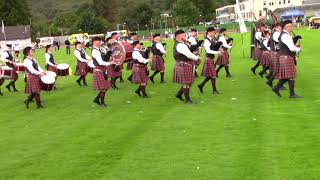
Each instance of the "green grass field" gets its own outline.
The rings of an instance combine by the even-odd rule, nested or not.
[[[288,92],[282,92],[284,98],[279,98],[264,84],[264,80],[252,74],[249,68],[255,63],[248,58],[249,34],[244,37],[246,58],[242,58],[241,35],[235,35],[235,44],[231,54],[231,79],[226,79],[223,71],[217,82],[218,88],[223,94],[217,96],[211,95],[211,85],[207,84],[204,95],[200,93],[196,87],[192,87],[191,96],[195,104],[187,105],[178,101],[174,96],[180,86],[172,83],[172,74],[174,61],[172,57],[172,42],[168,44],[168,54],[166,58],[166,84],[159,84],[159,77],[156,78],[156,84],[150,84],[147,89],[151,98],[147,99],[138,98],[133,92],[138,86],[129,83],[119,84],[120,91],[110,90],[107,95],[108,108],[102,109],[91,103],[95,95],[91,87],[80,87],[75,83],[76,77],[58,78],[58,90],[51,93],[42,92],[45,109],[36,110],[33,103],[28,111],[22,103],[26,96],[23,92],[24,85],[21,77],[18,85],[19,93],[9,93],[2,87],[5,96],[0,97],[0,179],[109,179],[121,180],[142,179],[150,180],[211,179],[250,179],[255,180],[262,179],[301,180],[320,179],[320,114],[320,76],[319,51],[320,31],[300,29],[295,33],[303,36],[303,48],[298,65],[297,94],[304,96],[304,99],[293,100],[288,98]],[[73,55],[67,56],[64,49],[59,53],[54,53],[57,62],[68,62],[74,67],[75,59]],[[44,60],[44,51],[38,50],[35,58],[43,64]],[[91,74],[88,82],[92,84]],[[199,78],[196,84],[204,79]],[[129,76],[126,70],[125,77]]]

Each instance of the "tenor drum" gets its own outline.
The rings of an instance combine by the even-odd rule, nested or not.
[[[16,63],[15,68],[16,68],[16,72],[19,73],[24,73],[25,71],[25,67],[23,63]]]
[[[111,56],[113,61],[115,61],[118,65],[122,64],[126,61],[128,61],[132,60],[132,57],[133,47],[130,43],[126,42],[114,42],[111,46],[112,55]]]
[[[55,83],[56,73],[50,71],[46,71],[46,75],[42,76],[40,79],[41,89],[44,91],[52,91],[54,88]]]
[[[95,65],[94,65],[92,60],[91,60],[87,63],[88,65],[88,71],[89,73],[93,73],[93,70],[96,68]]]
[[[13,79],[13,68],[11,68],[7,66],[0,66],[0,79]]]
[[[68,76],[69,74],[69,67],[71,67],[67,64],[58,64],[57,67],[57,75],[60,76]]]

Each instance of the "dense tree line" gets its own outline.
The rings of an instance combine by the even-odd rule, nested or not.
[[[109,30],[113,30],[120,26],[122,30],[124,22],[132,30],[151,28],[158,28],[165,25],[169,27],[182,26],[191,26],[204,21],[212,21],[215,17],[215,9],[221,6],[234,3],[235,0],[116,0],[78,0],[76,4],[70,5],[62,0],[47,0],[42,2],[33,0],[19,1],[21,0],[0,0],[0,17],[4,20],[6,25],[22,25],[31,24],[33,31],[33,37],[40,36],[67,34],[80,32],[97,33],[103,33]],[[59,3],[66,3],[60,9],[55,5]],[[161,16],[161,14],[169,14],[169,17]],[[27,5],[32,5],[30,9]],[[45,10],[40,12],[41,8]]]

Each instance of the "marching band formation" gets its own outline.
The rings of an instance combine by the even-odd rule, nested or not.
[[[93,47],[91,57],[84,51],[82,42],[76,42],[75,45],[74,55],[76,59],[76,70],[74,75],[79,76],[76,82],[79,86],[87,86],[86,77],[91,72],[93,76],[93,90],[98,91],[97,95],[92,101],[102,107],[106,107],[105,96],[110,87],[117,91],[118,88],[116,82],[119,78],[123,82],[122,74],[123,68],[123,63],[127,63],[127,70],[133,71],[127,80],[139,85],[135,93],[140,97],[148,98],[146,89],[149,79],[153,84],[156,75],[160,73],[160,83],[165,83],[165,66],[166,44],[161,42],[161,38],[160,34],[153,34],[152,47],[144,48],[142,43],[138,40],[136,32],[131,34],[131,38],[125,41],[120,41],[120,35],[114,32],[111,36],[104,40],[99,37],[94,37],[92,40]],[[205,59],[201,74],[205,79],[197,86],[201,93],[204,93],[204,87],[207,82],[211,82],[213,94],[221,94],[217,89],[217,81],[218,73],[224,68],[226,72],[226,77],[231,77],[229,66],[230,62],[229,52],[232,47],[233,39],[228,37],[225,28],[217,29],[209,27],[206,32],[205,39],[199,41],[197,37],[198,33],[196,29],[191,29],[188,40],[185,33],[182,29],[175,32],[175,41],[173,49],[173,54],[175,61],[173,78],[174,82],[181,85],[175,97],[188,104],[192,103],[190,95],[190,88],[198,74],[198,67],[201,63],[200,53],[202,46],[205,51]],[[296,95],[294,90],[296,74],[296,55],[301,49],[296,45],[297,37],[293,38],[290,34],[292,31],[292,25],[291,21],[283,21],[285,22],[275,24],[270,31],[264,23],[260,22],[256,30],[254,37],[254,59],[258,61],[250,70],[255,74],[258,67],[262,65],[262,70],[258,73],[262,78],[269,71],[266,76],[267,80],[266,84],[271,87],[273,92],[281,97],[280,90],[285,89],[283,85],[288,81],[290,92],[290,98],[301,98],[301,96]],[[59,76],[69,76],[69,64],[56,64],[52,51],[52,45],[47,46],[45,52],[46,71],[41,68],[36,60],[33,56],[33,48],[27,47],[23,50],[24,58],[24,63],[18,63],[15,59],[13,54],[11,45],[7,45],[7,50],[2,53],[1,58],[7,66],[1,66],[0,87],[4,84],[5,80],[11,81],[5,86],[9,91],[17,92],[16,85],[19,71],[25,73],[25,92],[28,96],[24,103],[27,109],[34,98],[38,108],[43,108],[40,96],[41,91],[51,91],[57,89],[55,82]],[[151,60],[151,69],[154,73],[149,77],[149,71],[148,64]],[[273,83],[276,78],[280,81],[273,87]],[[153,57],[149,58],[151,52]]]

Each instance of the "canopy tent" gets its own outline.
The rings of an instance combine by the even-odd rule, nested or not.
[[[303,14],[305,13],[299,10],[288,10],[286,11],[282,14],[281,13],[281,18],[286,19],[294,17],[304,17],[305,14]]]

